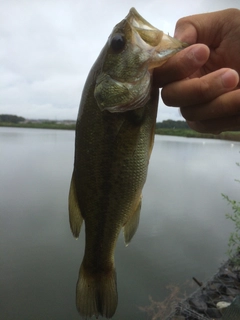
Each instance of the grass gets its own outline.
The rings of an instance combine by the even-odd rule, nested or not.
[[[209,139],[218,139],[236,141],[240,141],[240,132],[238,131],[232,131],[224,132],[220,134],[216,135],[212,134],[199,133],[194,131],[190,129],[156,129],[155,133],[161,135],[181,136],[186,137],[202,138]]]

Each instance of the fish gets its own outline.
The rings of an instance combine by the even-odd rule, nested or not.
[[[70,226],[74,237],[78,238],[83,220],[85,225],[85,247],[83,259],[80,267],[76,290],[76,305],[79,313],[85,319],[102,316],[110,319],[116,311],[118,300],[114,252],[119,233],[123,229],[125,244],[129,244],[138,227],[142,200],[142,190],[146,180],[148,165],[154,141],[154,135],[158,103],[159,89],[153,85],[152,77],[154,68],[159,67],[170,57],[187,45],[173,38],[154,27],[141,16],[133,7],[125,18],[115,26],[100,54],[90,71],[83,90],[76,124],[74,164],[69,193],[69,214]]]

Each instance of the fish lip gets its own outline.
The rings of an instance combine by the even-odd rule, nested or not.
[[[134,7],[132,7],[129,12],[129,13],[126,18],[132,25],[132,26],[140,29],[149,30],[156,30],[161,31],[152,25],[140,15]]]
[[[143,50],[148,53],[148,70],[150,70],[161,65],[171,56],[189,45],[187,43],[183,43],[176,39],[166,34],[152,25],[147,21],[139,14],[135,8],[131,8],[128,15],[127,15],[126,19],[130,26],[132,30],[132,44],[139,46]]]

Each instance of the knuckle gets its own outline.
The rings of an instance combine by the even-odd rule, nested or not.
[[[202,78],[201,78],[199,82],[198,93],[199,98],[204,98],[205,101],[207,101],[209,100],[211,96],[213,91],[212,88],[211,84],[206,79]]]

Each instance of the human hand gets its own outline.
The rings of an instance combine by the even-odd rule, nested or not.
[[[167,61],[161,68],[155,70],[154,75],[154,83],[162,88],[162,98],[165,104],[167,105],[180,107],[181,113],[186,119],[190,127],[197,131],[204,132],[220,133],[222,131],[240,129],[240,89],[238,72],[240,75],[240,10],[234,9],[229,9],[221,11],[193,16],[180,19],[176,26],[175,37],[190,44],[199,43],[189,47],[180,52]]]

